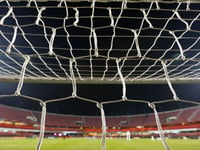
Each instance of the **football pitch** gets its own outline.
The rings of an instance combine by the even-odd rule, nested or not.
[[[101,140],[99,139],[83,139],[78,139],[45,139],[43,142],[41,150],[101,150],[100,146]],[[147,139],[133,139],[129,141],[127,141],[124,139],[108,139],[107,142],[107,150],[164,150],[163,145],[162,147],[161,141],[157,140],[151,141],[153,140]],[[37,143],[37,139],[0,139],[0,150],[34,150]],[[167,140],[172,150],[199,150],[200,148],[200,140],[180,140],[170,139],[172,140]]]

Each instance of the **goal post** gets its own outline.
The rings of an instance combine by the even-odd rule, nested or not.
[[[156,108],[157,104],[166,103],[174,101],[199,105],[200,103],[190,100],[182,100],[173,88],[173,84],[182,83],[199,83],[200,78],[199,74],[200,54],[198,45],[200,41],[199,34],[200,2],[197,0],[181,0],[177,1],[155,0],[97,0],[93,1],[77,0],[56,0],[52,1],[44,0],[17,1],[7,0],[0,0],[0,7],[2,11],[0,13],[0,82],[14,82],[18,83],[15,93],[8,95],[0,95],[0,98],[17,96],[40,103],[42,110],[39,140],[36,149],[40,150],[45,130],[46,106],[50,103],[62,101],[75,98],[86,102],[95,104],[101,113],[102,127],[102,144],[101,149],[106,150],[106,112],[104,112],[104,106],[108,104],[112,104],[120,102],[143,103],[154,111],[157,128],[163,145],[166,150],[171,150],[165,138],[158,112]],[[59,84],[72,84],[72,94],[66,97],[47,100],[46,101],[38,98],[33,95],[29,96],[21,92],[24,82],[40,84],[44,83]],[[172,96],[168,100],[156,101],[138,100],[128,96],[126,88],[127,84],[163,84],[167,84]],[[95,99],[90,99],[86,97],[80,97],[77,93],[77,84],[92,84],[96,85],[101,84],[122,84],[122,95],[119,99],[100,102]],[[130,141],[130,135],[126,136]]]

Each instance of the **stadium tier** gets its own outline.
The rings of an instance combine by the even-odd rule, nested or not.
[[[49,127],[63,127],[74,128],[78,127],[91,128],[101,128],[101,118],[98,116],[87,116],[67,115],[61,114],[47,113],[46,120],[46,126]],[[40,124],[41,114],[40,112],[21,109],[3,105],[0,105],[0,126],[5,125],[6,122],[10,122],[13,124],[19,123],[26,125],[31,125]],[[199,118],[200,110],[200,106],[195,106],[197,107],[192,107],[179,110],[168,111],[159,113],[160,120],[162,125],[173,125],[194,124],[200,122],[200,116]],[[149,127],[156,127],[155,117],[153,113],[148,114],[131,115],[125,116],[108,116],[106,117],[107,125],[108,128],[118,127],[123,128],[132,128],[140,126]]]
[[[0,105],[0,120],[3,121],[19,122],[25,123],[27,124],[31,124],[35,121],[36,121],[33,116],[32,112],[30,110],[18,109],[13,107],[9,107],[2,105]]]

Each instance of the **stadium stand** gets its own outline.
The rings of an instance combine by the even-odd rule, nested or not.
[[[98,117],[96,116],[86,116],[84,117],[85,123],[84,127],[90,127],[95,128],[93,127],[97,128],[100,128],[101,126],[101,119],[98,115]]]
[[[174,110],[176,111],[171,111],[159,113],[159,115],[161,122],[163,125],[174,124],[176,122],[178,115],[180,111],[181,110]]]
[[[22,109],[19,109],[12,107],[1,105],[0,106],[0,120],[2,120],[14,122],[22,122],[26,124],[32,124],[37,120],[35,120],[33,115],[32,115],[31,111]]]
[[[81,116],[77,116],[63,115],[58,114],[48,113],[46,117],[46,124],[47,126],[51,126],[56,127],[56,126],[61,127],[78,127],[81,125],[77,124],[77,121],[81,121],[82,119],[82,117]],[[39,112],[34,112],[35,116],[40,119],[41,113]]]
[[[133,116],[129,116],[128,118],[129,122],[128,123],[130,124],[127,124],[134,127],[138,126],[142,126],[145,118],[144,115],[135,115]]]
[[[21,125],[22,124],[27,127],[25,128],[31,128],[31,126],[40,124],[40,118],[41,114],[40,112],[21,109],[3,105],[0,105],[0,127],[5,126],[6,121],[13,123],[11,124],[6,125],[8,127],[17,127],[17,123]],[[87,128],[101,128],[101,118],[98,116],[85,116],[67,115],[59,114],[47,113],[46,120],[46,127],[53,127],[53,128],[57,127],[78,128],[82,127]],[[187,124],[192,123],[192,124],[200,122],[200,107],[198,106],[196,107],[187,108],[180,110],[169,111],[165,112],[159,113],[159,117],[162,124],[163,125],[176,125]],[[151,127],[156,127],[155,117],[153,113],[149,114],[145,114],[125,116],[108,116],[106,117],[107,125],[108,128],[118,127],[123,128],[128,128],[132,127],[133,128],[138,126]]]
[[[191,119],[190,117],[190,122],[196,122],[200,121],[200,109],[197,109],[193,114]]]
[[[187,109],[181,110],[179,115],[178,116],[176,121],[177,123],[181,123],[190,122],[190,117],[193,116],[193,112],[195,115],[196,108],[189,108]]]

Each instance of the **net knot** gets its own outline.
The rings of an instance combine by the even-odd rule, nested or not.
[[[116,60],[117,70],[118,68],[118,73],[120,77],[122,83],[123,91],[122,100],[125,101],[127,100],[126,93],[126,88],[125,77],[124,79],[120,66],[119,68],[119,64],[121,60],[121,58],[117,58]]]
[[[14,95],[17,96],[21,95],[20,94],[20,91],[17,90]]]
[[[31,56],[27,55],[22,56],[24,57],[25,61],[29,62],[30,61],[30,57]]]
[[[46,103],[42,101],[40,103],[41,107],[46,107]]]
[[[111,7],[108,7],[107,9],[109,12],[109,16],[111,20],[110,26],[113,27],[114,27],[114,21],[112,13],[112,11]]]
[[[30,7],[32,2],[35,0],[29,0],[26,6],[26,7]]]
[[[16,26],[13,27],[14,31],[13,36],[11,41],[10,42],[10,43],[7,48],[6,51],[6,53],[10,54],[11,53],[11,49],[16,39],[17,35],[17,31],[18,27]]]
[[[95,6],[96,0],[93,0],[91,4],[91,8],[94,8]]]
[[[164,72],[167,83],[173,95],[174,100],[178,100],[177,94],[176,93],[174,89],[170,80],[170,78],[168,74],[167,66],[165,61],[163,61],[165,60],[161,61],[161,63],[163,67]]]
[[[76,92],[72,92],[72,98],[76,98],[77,96]]]
[[[144,20],[149,24],[149,28],[153,28],[153,26],[149,20],[148,17],[148,15],[145,11],[145,9],[140,9],[140,10],[143,14]]]
[[[9,7],[9,9],[6,15],[3,17],[2,18],[0,21],[0,24],[3,25],[4,24],[4,20],[9,16],[11,15],[13,11],[13,7]]]
[[[160,5],[159,7],[158,1],[155,1],[156,6],[156,10],[160,10]]]
[[[117,62],[115,63],[120,63],[121,62],[121,58],[117,58],[115,61]]]
[[[75,58],[71,58],[73,59],[70,59],[70,71],[72,83],[73,93],[72,91],[72,96],[74,99],[77,95],[76,92],[77,94],[76,80],[73,69],[73,62],[75,62]]]
[[[139,35],[137,34],[136,30],[132,30],[134,29],[130,30],[134,33],[134,40],[136,47],[137,53],[137,55],[140,59],[142,57],[140,48],[138,38]]]
[[[127,0],[123,0],[123,9],[127,9]]]
[[[189,11],[190,9],[190,0],[186,0],[188,1],[185,3],[187,3],[186,10]]]
[[[103,104],[101,103],[97,103],[97,108],[102,109],[103,108]]]
[[[173,96],[173,98],[175,101],[179,101],[180,100],[179,97],[175,96]]]
[[[181,43],[180,45],[179,38],[175,35],[174,31],[169,31],[169,35],[170,33],[174,38],[179,48],[180,52],[180,53],[182,60],[185,60],[186,58],[184,55],[183,49]]]
[[[53,49],[54,40],[56,35],[56,29],[54,28],[52,28],[52,33],[49,43],[49,50],[48,54],[51,56],[54,54]]]
[[[126,96],[122,96],[122,100],[125,101],[127,100],[127,97]]]
[[[155,104],[153,103],[148,103],[149,107],[153,109],[155,109]]]
[[[70,59],[71,63],[74,63],[76,61],[74,57]]]
[[[73,8],[73,9],[75,12],[75,20],[73,24],[75,25],[73,26],[77,26],[79,22],[79,12],[78,8]]]
[[[37,18],[35,22],[36,26],[37,24],[38,26],[41,19],[42,13],[45,9],[46,11],[46,7],[43,7],[39,10]]]
[[[62,2],[63,4],[64,0],[60,0],[60,2],[57,6],[58,8],[62,7]]]
[[[98,49],[98,45],[97,36],[95,30],[96,29],[92,29],[92,32],[94,41],[94,45],[95,49],[94,47],[95,52],[95,56],[98,57],[99,56]]]
[[[24,60],[25,59],[24,63],[22,67],[21,73],[19,81],[16,92],[15,91],[15,96],[19,96],[20,94],[20,92],[22,88],[24,80],[25,72],[28,64],[30,60],[30,56],[28,55],[23,55]]]

